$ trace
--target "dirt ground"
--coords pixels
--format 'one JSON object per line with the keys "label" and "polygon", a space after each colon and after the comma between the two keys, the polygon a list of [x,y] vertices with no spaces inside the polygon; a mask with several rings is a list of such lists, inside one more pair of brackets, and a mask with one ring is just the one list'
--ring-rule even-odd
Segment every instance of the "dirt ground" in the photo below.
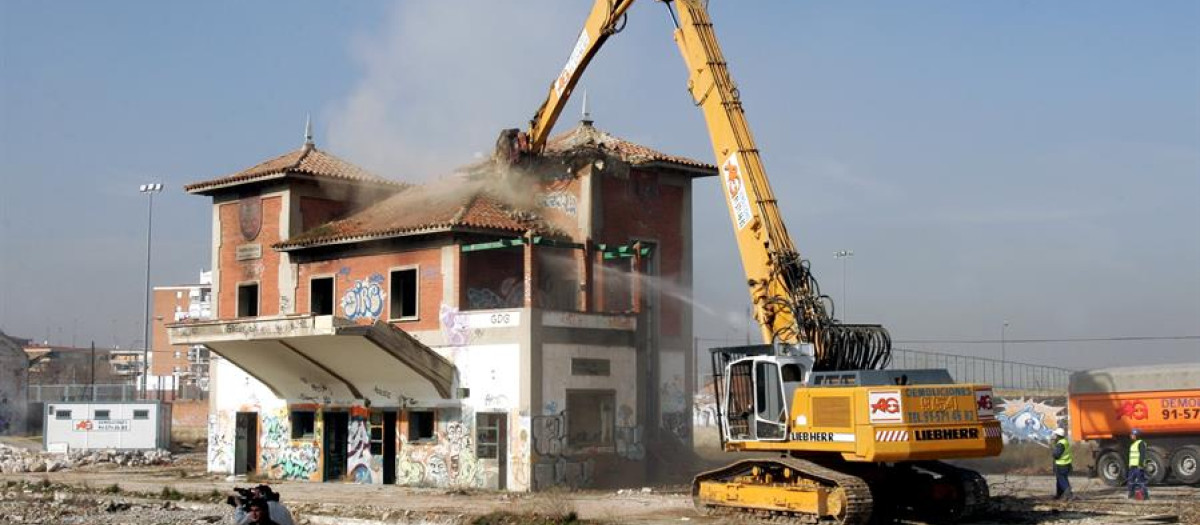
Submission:
{"label": "dirt ground", "polygon": [[[485,491],[455,491],[332,483],[277,482],[272,485],[302,524],[375,524],[562,523],[573,514],[586,523],[623,524],[660,524],[671,523],[724,524],[732,521],[696,514],[684,486],[655,487],[607,491],[558,491],[529,494],[514,494]],[[0,474],[0,523],[39,524],[172,524],[232,523],[232,509],[223,502],[233,487],[252,485],[205,473],[202,454],[185,456],[172,466],[131,468],[87,467],[72,472]],[[1074,478],[1077,499],[1070,502],[1052,502],[1053,477],[1043,475],[988,475],[995,506],[986,516],[968,523],[985,524],[1041,524],[1200,523],[1200,487],[1154,487],[1150,502],[1126,501],[1122,492],[1085,477]]]}

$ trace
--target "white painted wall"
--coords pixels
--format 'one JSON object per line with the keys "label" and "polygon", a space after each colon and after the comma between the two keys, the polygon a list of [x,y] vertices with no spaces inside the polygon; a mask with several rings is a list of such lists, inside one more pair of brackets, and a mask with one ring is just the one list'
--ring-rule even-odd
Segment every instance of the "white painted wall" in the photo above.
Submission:
{"label": "white painted wall", "polygon": [[208,423],[208,454],[207,463],[209,472],[232,474],[233,470],[236,412],[241,411],[256,411],[261,413],[283,407],[287,404],[272,393],[270,389],[238,367],[226,360],[214,355],[212,359],[213,387],[210,391],[210,411]]}
{"label": "white painted wall", "polygon": [[[622,347],[558,344],[544,344],[543,349],[543,382],[542,386],[543,406],[533,409],[543,415],[555,415],[566,409],[566,391],[570,389],[593,390],[614,390],[618,416],[628,414],[630,426],[637,423],[637,393],[636,350],[632,347]],[[606,359],[610,361],[610,376],[571,376],[571,358]],[[618,419],[617,425],[624,424]]]}

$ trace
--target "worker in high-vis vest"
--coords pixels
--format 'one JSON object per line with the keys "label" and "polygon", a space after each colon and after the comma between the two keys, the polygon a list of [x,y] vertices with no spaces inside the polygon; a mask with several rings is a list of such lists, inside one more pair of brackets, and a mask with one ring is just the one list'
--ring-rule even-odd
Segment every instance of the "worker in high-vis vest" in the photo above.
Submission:
{"label": "worker in high-vis vest", "polygon": [[1053,448],[1054,471],[1056,478],[1056,494],[1054,499],[1073,499],[1073,493],[1070,485],[1069,476],[1071,472],[1073,458],[1070,440],[1066,436],[1066,430],[1060,427],[1054,430],[1055,441]]}
{"label": "worker in high-vis vest", "polygon": [[1131,430],[1130,436],[1131,442],[1129,453],[1127,480],[1129,489],[1128,498],[1148,499],[1147,476],[1144,468],[1147,453],[1145,441],[1140,438],[1140,431],[1136,428]]}

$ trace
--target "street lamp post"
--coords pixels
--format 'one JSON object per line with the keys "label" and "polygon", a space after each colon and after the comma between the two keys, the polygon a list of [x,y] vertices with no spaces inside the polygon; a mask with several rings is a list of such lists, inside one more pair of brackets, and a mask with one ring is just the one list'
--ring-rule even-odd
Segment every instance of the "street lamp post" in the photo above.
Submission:
{"label": "street lamp post", "polygon": [[854,255],[853,250],[842,250],[834,252],[835,259],[840,259],[842,263],[842,290],[841,299],[843,312],[840,317],[844,321],[848,321],[848,297],[846,293],[846,260]]}
{"label": "street lamp post", "polygon": [[1009,321],[1005,320],[1002,322],[1001,333],[1001,383],[1006,383],[1006,378],[1007,361],[1006,358],[1006,330],[1009,325]]}
{"label": "street lamp post", "polygon": [[151,258],[152,221],[153,199],[154,195],[162,191],[164,186],[160,183],[141,184],[139,191],[148,196],[148,221],[146,247],[146,272],[144,306],[144,334],[143,357],[141,375],[141,396],[143,400],[147,397],[150,342],[150,307],[151,295],[150,280]]}

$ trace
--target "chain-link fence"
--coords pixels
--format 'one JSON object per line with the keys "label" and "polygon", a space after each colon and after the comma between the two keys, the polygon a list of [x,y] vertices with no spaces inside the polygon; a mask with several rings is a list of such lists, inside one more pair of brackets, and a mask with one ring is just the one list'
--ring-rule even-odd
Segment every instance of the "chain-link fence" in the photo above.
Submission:
{"label": "chain-link fence", "polygon": [[139,390],[136,385],[128,384],[53,384],[49,385],[28,385],[28,402],[69,402],[92,401],[131,401],[139,399]]}
{"label": "chain-link fence", "polygon": [[1010,389],[1065,392],[1071,370],[1055,367],[1022,363],[970,356],[956,355],[909,349],[894,349],[890,369],[940,368],[948,370],[956,382],[969,383],[987,383],[998,389]]}

